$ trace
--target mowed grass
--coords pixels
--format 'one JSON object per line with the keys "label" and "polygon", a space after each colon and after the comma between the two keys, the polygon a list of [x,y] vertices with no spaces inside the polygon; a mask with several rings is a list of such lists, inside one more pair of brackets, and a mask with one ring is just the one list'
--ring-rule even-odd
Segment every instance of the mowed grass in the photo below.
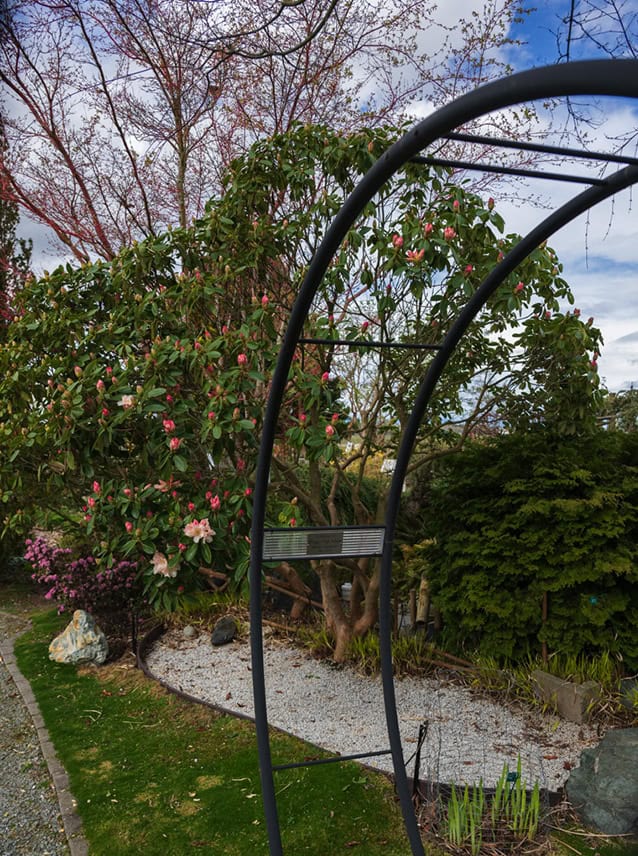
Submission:
{"label": "mowed grass", "polygon": [[[48,658],[48,643],[67,621],[50,611],[33,616],[33,629],[18,640],[15,651],[20,668],[32,686],[59,757],[68,772],[92,856],[127,854],[175,856],[200,852],[230,856],[250,856],[269,852],[260,788],[254,725],[179,699],[145,677],[129,660],[102,667],[79,668],[52,663]],[[392,786],[387,779],[352,763],[345,763],[275,772],[284,853],[326,856],[356,852],[367,855],[406,856],[410,853]],[[273,737],[273,763],[283,763],[321,756],[320,749],[279,733]]]}

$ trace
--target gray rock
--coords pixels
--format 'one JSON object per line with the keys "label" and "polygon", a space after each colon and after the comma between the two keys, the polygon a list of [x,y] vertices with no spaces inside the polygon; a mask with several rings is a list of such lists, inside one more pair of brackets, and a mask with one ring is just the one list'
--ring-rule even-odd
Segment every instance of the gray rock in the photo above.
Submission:
{"label": "gray rock", "polygon": [[195,628],[191,625],[186,625],[182,631],[183,638],[188,639],[193,639],[197,634]]}
{"label": "gray rock", "polygon": [[104,664],[108,654],[108,644],[105,636],[101,629],[97,627],[93,618],[89,613],[82,610],[76,610],[71,621],[62,633],[53,640],[49,647],[49,659],[61,663],[78,663],[93,662],[97,664]]}
{"label": "gray rock", "polygon": [[212,645],[217,646],[226,644],[230,642],[236,637],[238,630],[238,626],[234,616],[227,615],[218,620],[212,632],[211,641]]}
{"label": "gray rock", "polygon": [[572,771],[566,785],[568,798],[585,823],[608,835],[638,834],[638,728],[610,730],[596,748],[584,750],[581,757],[580,766]]}

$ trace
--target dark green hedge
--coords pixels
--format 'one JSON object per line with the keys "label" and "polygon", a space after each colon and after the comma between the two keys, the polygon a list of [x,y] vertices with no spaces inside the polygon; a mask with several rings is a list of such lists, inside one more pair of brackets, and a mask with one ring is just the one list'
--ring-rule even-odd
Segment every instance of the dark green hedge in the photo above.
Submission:
{"label": "dark green hedge", "polygon": [[[496,438],[488,442],[471,444],[466,450],[441,464],[434,478],[425,511],[425,533],[435,541],[426,551],[433,595],[445,618],[445,644],[457,649],[478,650],[504,660],[539,653],[544,640],[550,650],[574,654],[610,650],[623,658],[630,669],[638,669],[638,435],[600,432],[592,437],[564,440],[539,431]],[[543,594],[547,593],[548,619],[542,622]]]}

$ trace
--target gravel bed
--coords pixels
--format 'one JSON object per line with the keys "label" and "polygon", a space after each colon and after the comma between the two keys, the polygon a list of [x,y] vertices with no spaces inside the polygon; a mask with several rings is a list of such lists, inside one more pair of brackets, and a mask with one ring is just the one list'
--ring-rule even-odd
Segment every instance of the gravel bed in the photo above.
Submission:
{"label": "gravel bed", "polygon": [[[59,812],[57,797],[42,754],[36,730],[14,682],[0,656],[0,856],[66,856],[69,852]],[[24,622],[3,613],[0,617],[0,638],[6,639],[24,627]]]}
{"label": "gravel bed", "polygon": [[[510,704],[501,704],[451,680],[428,678],[406,678],[395,682],[399,720],[406,761],[413,754],[421,722],[427,721],[427,737],[422,751],[421,778],[444,783],[476,783],[481,779],[487,787],[495,785],[506,763],[514,770],[520,754],[524,779],[554,792],[565,783],[570,769],[577,765],[583,749],[595,745],[600,739],[593,727],[573,723]],[[365,677],[346,667],[338,667],[267,638],[263,646],[269,723],[328,750],[342,754],[388,749],[388,742],[380,677]],[[207,633],[187,640],[180,631],[171,631],[157,641],[147,656],[148,667],[155,676],[178,690],[237,713],[253,716],[250,644],[244,640],[214,648]],[[390,772],[392,768],[390,755],[369,759],[368,764]],[[411,776],[414,768],[408,763],[408,772]]]}

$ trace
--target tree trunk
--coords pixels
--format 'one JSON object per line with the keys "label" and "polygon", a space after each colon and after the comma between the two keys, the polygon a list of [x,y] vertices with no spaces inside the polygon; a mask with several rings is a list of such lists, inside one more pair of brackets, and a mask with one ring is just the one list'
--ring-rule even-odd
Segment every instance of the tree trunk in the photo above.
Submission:
{"label": "tree trunk", "polygon": [[352,630],[350,622],[345,612],[335,578],[335,566],[333,562],[319,562],[315,568],[320,580],[322,598],[328,630],[335,636],[335,649],[333,655],[333,662],[343,662],[346,658],[349,643],[352,637]]}

